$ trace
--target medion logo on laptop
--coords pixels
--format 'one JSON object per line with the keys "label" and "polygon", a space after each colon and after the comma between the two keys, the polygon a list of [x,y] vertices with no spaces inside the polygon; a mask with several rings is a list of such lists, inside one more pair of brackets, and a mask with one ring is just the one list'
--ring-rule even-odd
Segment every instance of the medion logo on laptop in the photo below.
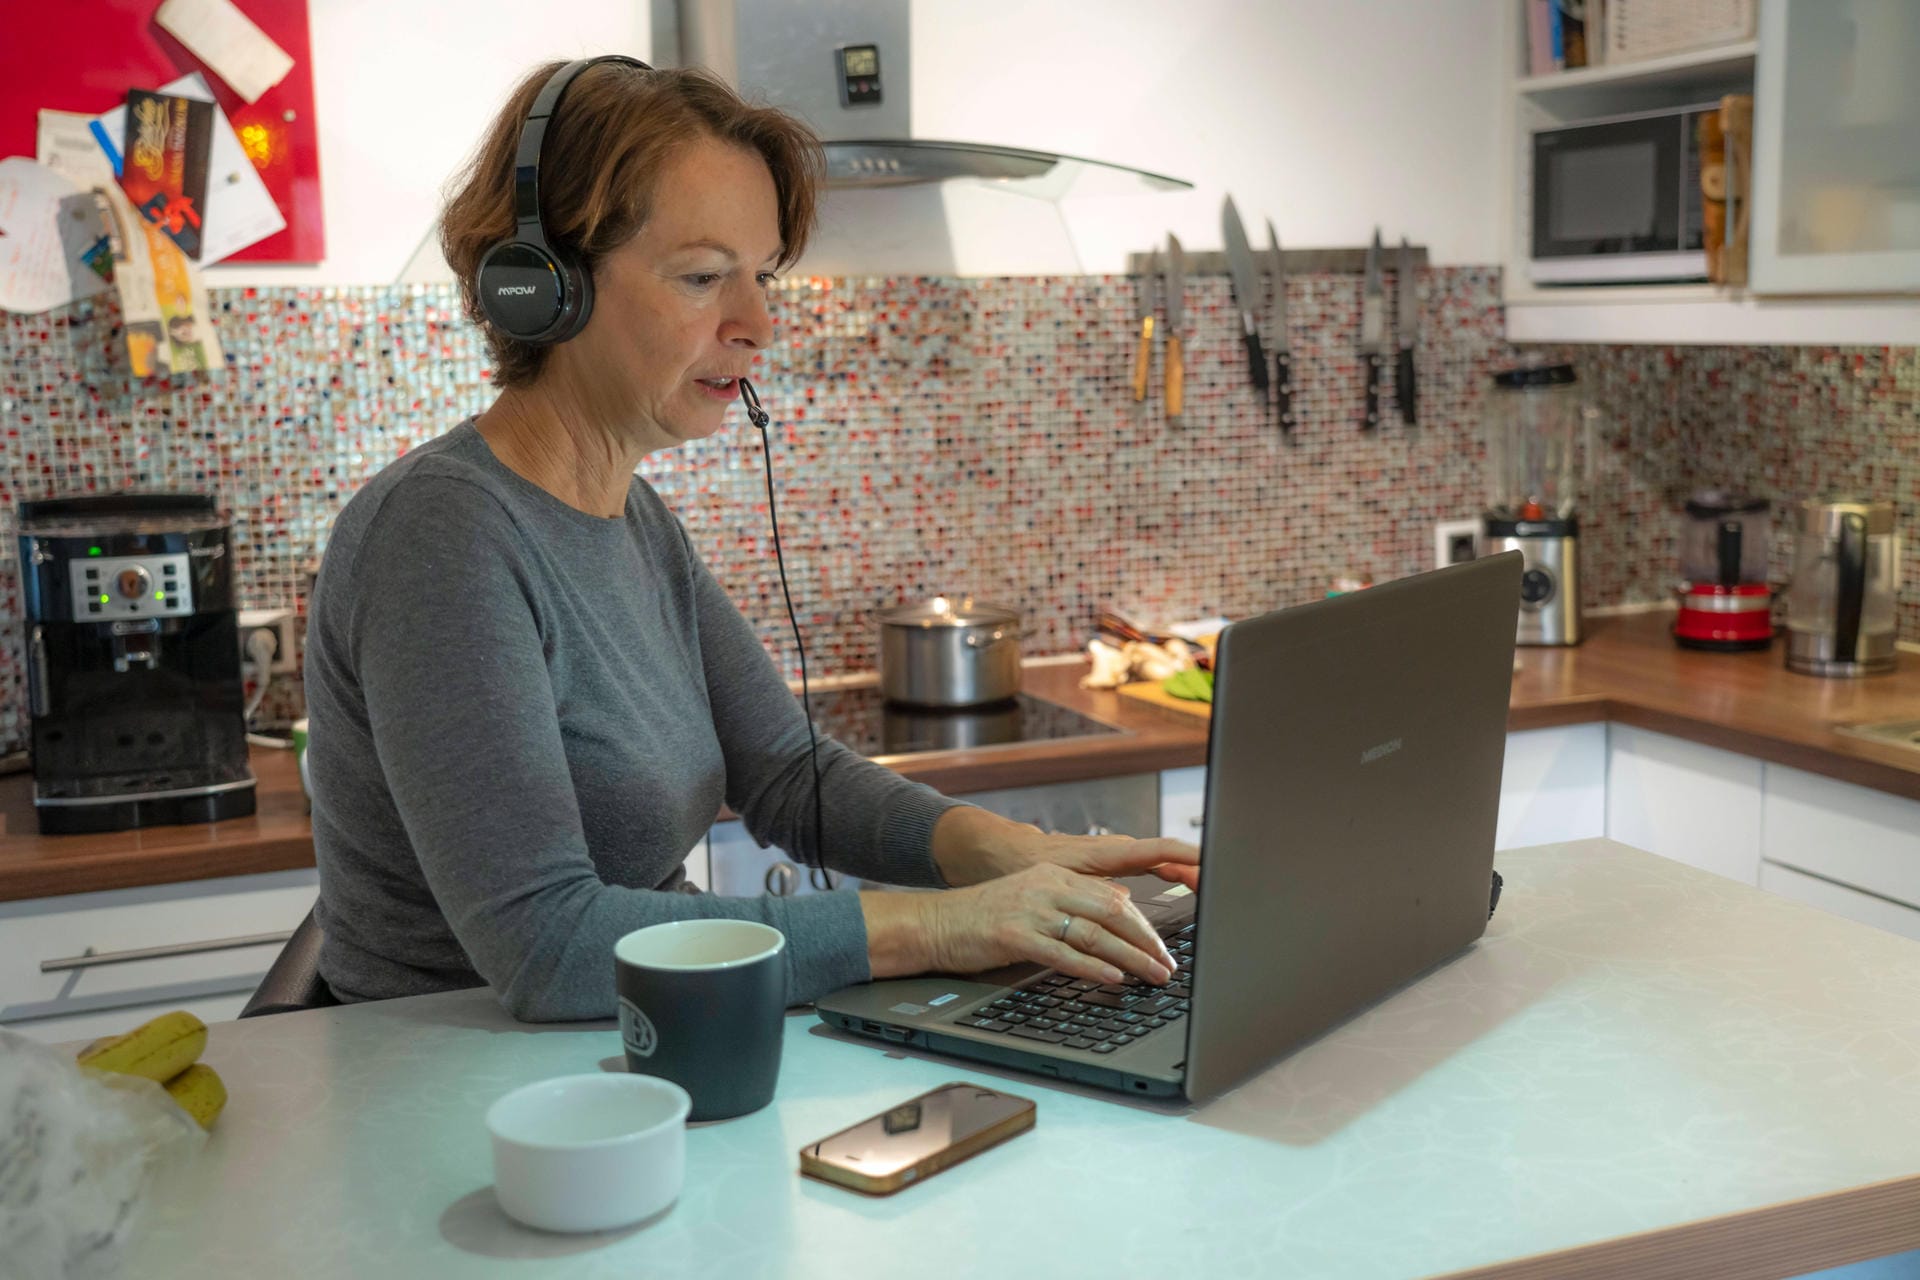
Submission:
{"label": "medion logo on laptop", "polygon": [[1360,758],[1360,763],[1367,764],[1399,751],[1403,746],[1403,739],[1396,738],[1367,749],[1362,752]]}

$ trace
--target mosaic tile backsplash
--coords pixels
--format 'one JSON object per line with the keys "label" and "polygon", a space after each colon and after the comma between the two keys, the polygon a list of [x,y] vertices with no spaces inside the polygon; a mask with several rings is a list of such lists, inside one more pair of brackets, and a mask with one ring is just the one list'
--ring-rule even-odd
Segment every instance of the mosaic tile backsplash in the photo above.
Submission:
{"label": "mosaic tile backsplash", "polygon": [[[1505,342],[1497,268],[1462,267],[1421,272],[1420,423],[1402,425],[1387,381],[1383,426],[1363,433],[1357,276],[1296,276],[1289,299],[1298,428],[1283,439],[1250,389],[1225,277],[1189,281],[1186,414],[1170,422],[1162,409],[1163,347],[1144,406],[1131,399],[1135,288],[1127,278],[786,280],[774,294],[779,341],[756,380],[773,415],[783,542],[814,675],[869,670],[875,662],[874,610],[907,599],[969,592],[1025,611],[1030,655],[1081,649],[1097,608],[1110,605],[1144,623],[1255,612],[1319,597],[1341,573],[1399,576],[1429,566],[1434,521],[1474,516],[1484,500],[1480,421],[1492,369],[1550,354],[1572,358],[1605,417],[1591,449],[1581,557],[1588,606],[1662,599],[1675,576],[1679,502],[1698,484],[1736,483],[1785,501],[1844,487],[1895,500],[1909,550],[1901,602],[1902,636],[1920,640],[1920,415],[1920,350],[1645,347],[1516,350]],[[341,505],[376,470],[489,402],[485,354],[449,286],[213,290],[212,299],[231,367],[220,373],[144,383],[130,377],[112,300],[0,321],[0,751],[25,744],[21,615],[14,535],[17,502],[54,493],[149,488],[212,490],[229,516],[245,605],[305,607],[306,576]],[[760,442],[741,419],[720,435],[642,464],[790,676],[796,673],[767,526]],[[281,679],[256,720],[267,728],[300,713],[298,679]],[[1790,535],[1778,519],[1775,569],[1784,577]]]}

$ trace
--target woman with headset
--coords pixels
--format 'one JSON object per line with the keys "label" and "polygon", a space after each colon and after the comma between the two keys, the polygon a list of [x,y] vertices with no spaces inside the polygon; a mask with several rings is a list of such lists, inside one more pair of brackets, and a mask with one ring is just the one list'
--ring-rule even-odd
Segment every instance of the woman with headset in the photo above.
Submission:
{"label": "woman with headset", "polygon": [[[1181,841],[1051,835],[945,798],[814,734],[749,624],[706,570],[680,523],[635,469],[645,455],[719,432],[742,393],[764,427],[745,375],[773,338],[766,288],[805,248],[823,166],[817,139],[794,117],[746,103],[711,74],[602,58],[536,68],[495,118],[442,214],[443,247],[489,348],[497,397],[486,410],[387,466],[354,496],[336,521],[310,606],[306,669],[323,977],[344,1001],[491,984],[513,1016],[532,1021],[600,1018],[614,1013],[612,947],[627,931],[676,918],[729,917],[767,922],[785,934],[790,1004],[871,978],[1036,961],[1088,979],[1166,981],[1172,958],[1112,877],[1150,871],[1192,884],[1198,851]],[[941,893],[833,892],[790,898],[727,899],[690,890],[682,864],[725,801],[756,837],[817,864],[885,883],[946,889]]]}

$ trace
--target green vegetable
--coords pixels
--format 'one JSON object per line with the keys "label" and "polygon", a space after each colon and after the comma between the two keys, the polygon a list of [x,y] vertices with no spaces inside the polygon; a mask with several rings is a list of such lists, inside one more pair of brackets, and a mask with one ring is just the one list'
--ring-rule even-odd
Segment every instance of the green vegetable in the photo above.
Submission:
{"label": "green vegetable", "polygon": [[1174,697],[1211,703],[1213,698],[1213,676],[1210,672],[1191,667],[1168,678],[1160,686],[1166,693]]}

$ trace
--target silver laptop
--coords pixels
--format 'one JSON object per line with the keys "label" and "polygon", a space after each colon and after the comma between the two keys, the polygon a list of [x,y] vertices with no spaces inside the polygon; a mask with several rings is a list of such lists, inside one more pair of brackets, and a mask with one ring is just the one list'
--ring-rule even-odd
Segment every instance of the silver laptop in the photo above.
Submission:
{"label": "silver laptop", "polygon": [[1137,903],[1181,963],[1169,985],[1095,984],[1029,965],[968,977],[931,976],[886,980],[848,988],[817,1001],[818,1017],[845,1032],[1132,1094],[1204,1101],[1460,953],[1482,935],[1491,912],[1492,864],[1521,576],[1521,555],[1509,552],[1236,623],[1222,633],[1217,650],[1198,894],[1149,877],[1126,881]]}

